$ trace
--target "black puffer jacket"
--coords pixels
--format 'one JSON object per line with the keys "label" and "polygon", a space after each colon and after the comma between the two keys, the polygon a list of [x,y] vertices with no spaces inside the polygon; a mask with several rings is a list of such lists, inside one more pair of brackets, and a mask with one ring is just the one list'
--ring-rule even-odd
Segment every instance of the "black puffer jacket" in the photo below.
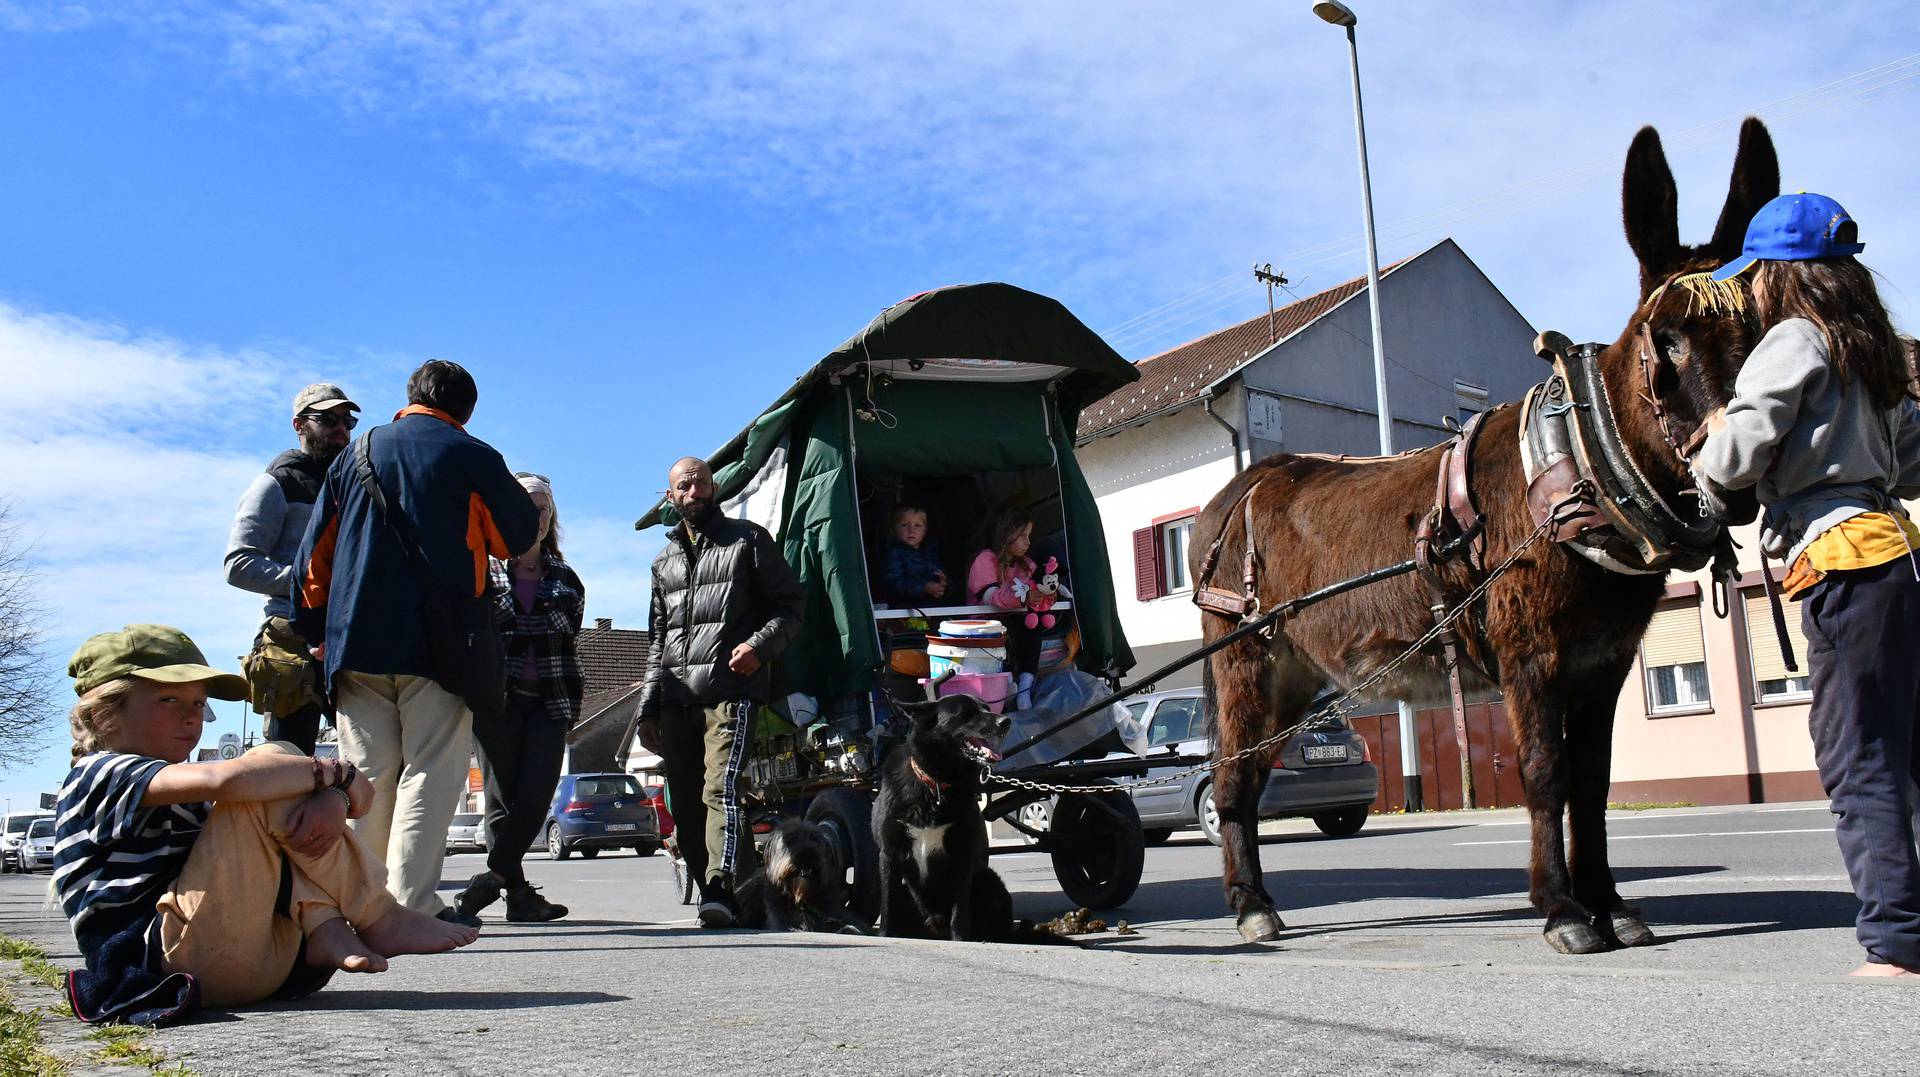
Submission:
{"label": "black puffer jacket", "polygon": [[[662,705],[711,704],[743,698],[766,703],[770,690],[770,664],[798,634],[804,605],[799,582],[769,533],[757,524],[716,515],[690,544],[682,526],[672,527],[667,544],[653,564],[649,629],[652,651],[640,703],[641,718],[654,718]],[[734,673],[727,664],[734,647],[751,642],[763,665],[750,677]]]}

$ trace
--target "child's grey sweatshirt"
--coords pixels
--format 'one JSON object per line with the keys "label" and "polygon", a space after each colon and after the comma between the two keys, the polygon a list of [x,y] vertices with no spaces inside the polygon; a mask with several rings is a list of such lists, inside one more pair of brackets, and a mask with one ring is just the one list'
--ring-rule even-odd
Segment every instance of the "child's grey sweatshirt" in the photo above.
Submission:
{"label": "child's grey sweatshirt", "polygon": [[1737,375],[1734,398],[1726,405],[1726,426],[1708,437],[1693,462],[1696,475],[1729,490],[1753,486],[1763,507],[1762,548],[1792,563],[1811,540],[1850,517],[1893,507],[1893,498],[1920,497],[1920,412],[1910,399],[1887,411],[1876,407],[1863,383],[1843,380],[1829,363],[1826,336],[1808,319],[1786,319],[1767,332]]}

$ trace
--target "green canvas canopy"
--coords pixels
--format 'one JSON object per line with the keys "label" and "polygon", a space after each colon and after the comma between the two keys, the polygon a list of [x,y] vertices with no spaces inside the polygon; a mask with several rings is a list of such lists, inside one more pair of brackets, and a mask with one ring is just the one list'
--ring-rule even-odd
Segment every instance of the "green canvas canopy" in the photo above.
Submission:
{"label": "green canvas canopy", "polygon": [[[792,688],[825,698],[868,689],[886,659],[875,623],[855,479],[858,468],[894,474],[953,476],[1046,469],[1057,475],[1076,616],[1081,632],[1080,668],[1100,672],[1130,669],[1134,659],[1119,625],[1105,540],[1094,499],[1073,456],[1073,432],[1081,408],[1139,377],[1136,370],[1055,300],[1003,283],[938,288],[896,304],[811,368],[746,428],[710,456],[719,500],[775,533],[807,592],[806,631],[781,659],[781,678]],[[638,529],[675,522],[671,506],[661,501],[635,524]]]}

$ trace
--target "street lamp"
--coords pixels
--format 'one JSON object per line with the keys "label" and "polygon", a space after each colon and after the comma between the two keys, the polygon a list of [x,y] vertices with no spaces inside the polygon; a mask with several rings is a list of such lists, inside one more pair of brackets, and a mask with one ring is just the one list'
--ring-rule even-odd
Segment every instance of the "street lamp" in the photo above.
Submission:
{"label": "street lamp", "polygon": [[[1375,234],[1356,39],[1357,15],[1339,0],[1319,0],[1312,5],[1313,13],[1325,22],[1343,28],[1348,43],[1367,259],[1367,274],[1377,412],[1379,452],[1384,456],[1394,453],[1381,316],[1378,255]],[[1414,711],[1410,703],[1402,699],[1398,704],[1403,783],[1408,811],[1422,810],[1423,804]]]}

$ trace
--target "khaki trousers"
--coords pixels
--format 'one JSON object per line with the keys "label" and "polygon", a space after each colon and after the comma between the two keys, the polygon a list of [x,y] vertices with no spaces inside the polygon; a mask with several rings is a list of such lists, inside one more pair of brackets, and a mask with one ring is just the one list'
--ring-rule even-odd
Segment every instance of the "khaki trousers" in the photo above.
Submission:
{"label": "khaki trousers", "polygon": [[748,873],[757,859],[738,794],[738,778],[749,744],[752,703],[745,699],[710,705],[662,705],[659,710],[659,729],[667,782],[668,809],[674,818],[680,854],[699,886],[703,899]]}
{"label": "khaki trousers", "polygon": [[[268,998],[287,980],[306,934],[341,916],[357,929],[375,922],[396,906],[385,888],[385,869],[349,832],[326,853],[312,857],[284,848],[288,816],[308,795],[270,802],[217,803],[178,877],[156,903],[166,971],[191,973],[200,981],[204,1005],[215,1008],[244,1005]],[[291,898],[286,916],[276,914],[284,861],[291,866]],[[255,753],[298,754],[290,745],[270,742],[251,750]]]}
{"label": "khaki trousers", "polygon": [[365,847],[385,862],[390,890],[402,905],[433,916],[448,907],[437,892],[441,879],[447,832],[468,779],[473,717],[462,700],[425,676],[365,674],[343,670],[337,676],[336,718],[342,755],[366,775],[377,794],[370,812],[352,824]]}

